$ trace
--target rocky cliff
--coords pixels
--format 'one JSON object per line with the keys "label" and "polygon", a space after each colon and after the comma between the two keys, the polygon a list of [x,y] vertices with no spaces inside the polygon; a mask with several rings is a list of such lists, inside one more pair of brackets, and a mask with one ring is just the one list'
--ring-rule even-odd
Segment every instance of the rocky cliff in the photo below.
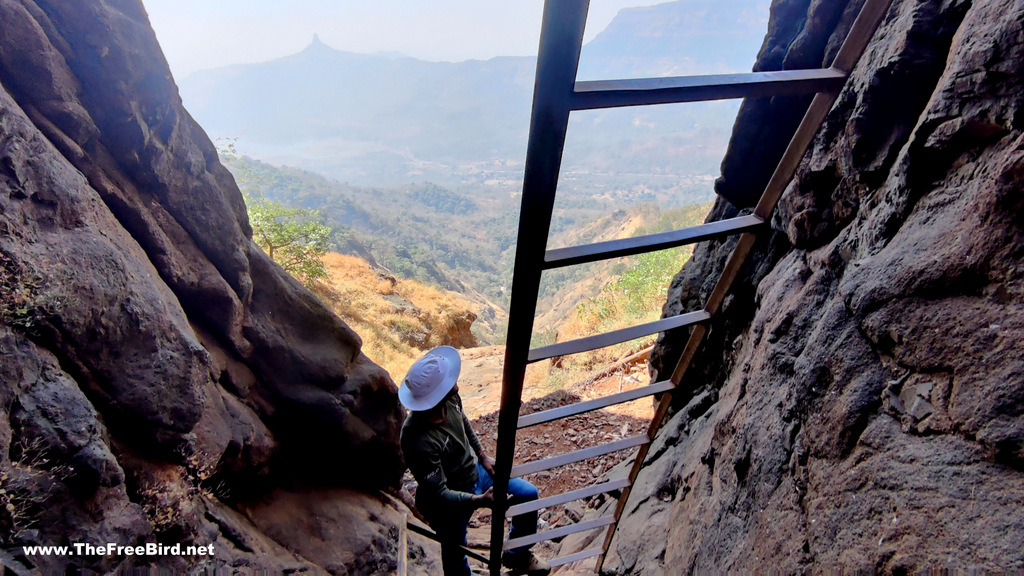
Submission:
{"label": "rocky cliff", "polygon": [[[661,430],[634,491],[605,568],[614,573],[656,575],[700,570],[806,572],[839,571],[1022,570],[1024,561],[1024,323],[1024,3],[1019,0],[896,0],[818,135],[774,217],[683,382],[674,414]],[[709,219],[734,216],[754,204],[808,100],[780,99],[744,102],[718,185],[721,196]],[[769,31],[756,66],[767,69],[827,66],[861,1],[774,0]],[[672,284],[665,314],[700,308],[710,291],[735,240],[701,245]],[[686,340],[684,334],[663,338],[655,353],[653,369],[669,374]]]}
{"label": "rocky cliff", "polygon": [[[360,352],[361,339],[254,246],[242,199],[230,174],[221,166],[211,142],[185,110],[139,0],[94,1],[0,0],[0,329],[0,564],[15,574],[160,566],[178,570],[197,565],[390,573],[394,566],[398,510],[350,488],[374,490],[397,484],[402,468],[397,442],[402,416],[392,379]],[[131,545],[152,542],[216,545],[213,557],[35,556],[23,554],[21,545],[77,543]],[[299,513],[295,502],[317,503],[317,513],[301,526],[281,520]],[[345,526],[358,516],[377,518],[370,530],[346,530]]]}

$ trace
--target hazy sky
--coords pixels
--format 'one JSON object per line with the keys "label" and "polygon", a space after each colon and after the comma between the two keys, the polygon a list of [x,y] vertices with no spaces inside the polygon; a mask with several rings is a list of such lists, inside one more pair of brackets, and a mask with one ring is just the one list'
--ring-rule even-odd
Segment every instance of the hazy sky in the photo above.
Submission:
{"label": "hazy sky", "polygon": [[[539,36],[542,0],[143,0],[172,71],[178,79],[198,70],[233,64],[265,61],[297,52],[308,45],[315,33],[327,44],[336,49],[358,52],[395,51],[426,60],[459,61],[469,59],[485,59],[501,55],[531,55],[536,53]],[[662,0],[591,0],[586,39],[601,31],[622,7],[656,5]]]}

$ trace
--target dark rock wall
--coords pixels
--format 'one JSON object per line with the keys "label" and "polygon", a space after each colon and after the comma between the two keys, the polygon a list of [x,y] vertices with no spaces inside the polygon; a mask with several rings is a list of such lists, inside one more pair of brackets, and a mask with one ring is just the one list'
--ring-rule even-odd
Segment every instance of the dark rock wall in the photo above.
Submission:
{"label": "dark rock wall", "polygon": [[63,544],[78,541],[130,544],[159,540],[224,544],[225,553],[214,560],[279,570],[309,563],[267,539],[222,503],[261,498],[277,486],[353,486],[374,489],[397,484],[402,468],[397,442],[402,415],[391,378],[360,353],[360,338],[253,245],[241,195],[208,138],[184,109],[140,1],[0,0],[0,427],[0,527],[1,565],[54,573],[76,565],[102,570],[151,563],[180,568],[195,560],[100,558],[16,558],[21,544]]}
{"label": "dark rock wall", "polygon": [[[615,573],[670,574],[699,570],[813,572],[837,570],[903,572],[930,568],[1024,570],[1024,289],[1024,3],[1019,0],[896,0],[785,194],[767,233],[710,331],[699,360],[687,374],[673,415],[661,430],[631,498],[605,569]],[[713,219],[731,216],[754,202],[782,148],[807,101],[779,99],[744,103],[725,162]],[[762,69],[827,64],[860,2],[774,0],[770,29],[757,66]],[[672,284],[665,314],[697,309],[709,293],[734,242],[702,244]],[[663,339],[654,355],[653,369],[669,374],[685,340],[685,334]]]}

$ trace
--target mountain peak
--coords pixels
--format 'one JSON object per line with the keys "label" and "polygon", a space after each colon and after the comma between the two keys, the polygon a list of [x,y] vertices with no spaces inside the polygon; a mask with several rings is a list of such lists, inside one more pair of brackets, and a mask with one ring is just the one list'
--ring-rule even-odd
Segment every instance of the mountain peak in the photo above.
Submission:
{"label": "mountain peak", "polygon": [[310,44],[303,50],[307,52],[312,51],[328,51],[333,49],[321,41],[318,34],[314,34],[313,38]]}

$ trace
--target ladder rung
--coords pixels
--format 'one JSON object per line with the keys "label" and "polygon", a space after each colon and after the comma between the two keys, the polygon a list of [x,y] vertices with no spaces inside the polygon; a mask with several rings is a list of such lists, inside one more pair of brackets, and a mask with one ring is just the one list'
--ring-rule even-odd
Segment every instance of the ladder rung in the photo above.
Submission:
{"label": "ladder rung", "polygon": [[603,455],[641,445],[649,442],[647,434],[641,434],[612,442],[559,455],[554,457],[513,466],[510,477],[518,477]]}
{"label": "ladder rung", "polygon": [[655,383],[655,384],[587,401],[538,412],[520,417],[518,421],[518,428],[521,429],[614,405],[634,400],[673,389],[675,385],[671,380]]}
{"label": "ladder rung", "polygon": [[588,530],[607,526],[615,522],[614,516],[610,515],[596,519],[546,531],[523,537],[507,540],[503,546],[503,550],[507,550],[529,545],[539,542],[553,539]]}
{"label": "ladder rung", "polygon": [[554,506],[604,493],[622,489],[630,485],[629,480],[624,478],[584,488],[512,506],[507,510],[507,516],[514,516]]}
{"label": "ladder rung", "polygon": [[759,227],[765,222],[762,218],[753,214],[707,223],[698,226],[662,233],[550,250],[545,253],[544,269],[551,269],[660,250],[697,242],[724,235],[739,233]]}
{"label": "ladder rung", "polygon": [[546,562],[552,567],[556,567],[600,555],[603,551],[601,547],[597,547],[549,560]]}
{"label": "ladder rung", "polygon": [[615,107],[701,101],[736,98],[805,94],[824,91],[841,87],[847,75],[838,69],[822,69],[792,70],[715,75],[576,82],[570,108],[574,110],[596,109]]}
{"label": "ladder rung", "polygon": [[574,354],[605,347],[680,327],[695,324],[709,320],[711,316],[707,311],[701,310],[606,333],[541,347],[529,350],[527,362],[534,362],[555,357]]}

